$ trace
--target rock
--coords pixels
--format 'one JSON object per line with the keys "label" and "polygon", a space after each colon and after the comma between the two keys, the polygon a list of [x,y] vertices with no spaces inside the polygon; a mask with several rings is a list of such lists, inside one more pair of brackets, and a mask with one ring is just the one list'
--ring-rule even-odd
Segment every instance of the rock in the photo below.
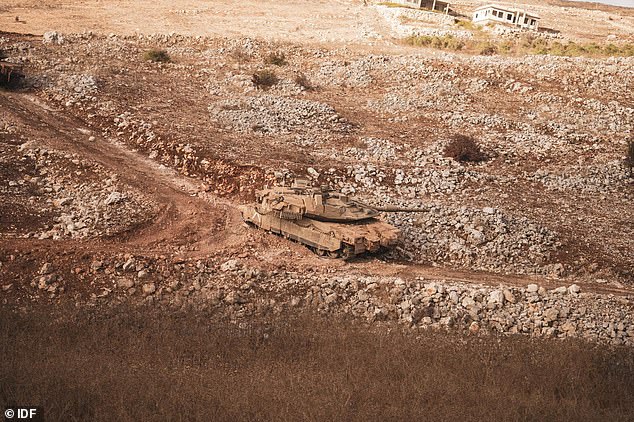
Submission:
{"label": "rock", "polygon": [[314,169],[315,168],[310,167],[308,168],[307,169],[307,173],[313,178],[317,179],[320,175],[321,174]]}
{"label": "rock", "polygon": [[490,215],[495,214],[495,209],[490,207],[485,207],[482,209],[483,213],[488,214]]}
{"label": "rock", "polygon": [[135,259],[132,257],[130,257],[123,265],[122,267],[123,271],[127,271],[126,272],[132,269],[134,269],[133,268],[135,264]]}
{"label": "rock", "polygon": [[566,333],[568,336],[572,336],[576,333],[577,327],[571,322],[567,322],[560,326],[561,331]]}
{"label": "rock", "polygon": [[560,286],[560,287],[553,289],[553,293],[560,294],[565,294],[568,292],[568,288],[567,288],[564,286]]}
{"label": "rock", "polygon": [[240,266],[240,261],[236,259],[232,259],[227,261],[220,266],[220,270],[224,272],[234,271],[238,269]]}
{"label": "rock", "polygon": [[225,303],[230,305],[246,303],[246,301],[238,292],[234,291],[230,291],[225,297],[224,299]]}
{"label": "rock", "polygon": [[132,279],[127,278],[123,278],[123,279],[118,280],[117,284],[119,288],[128,289],[134,287],[135,283]]}
{"label": "rock", "polygon": [[451,291],[449,294],[449,298],[453,304],[458,304],[459,300],[459,294],[455,291]]}
{"label": "rock", "polygon": [[543,316],[545,321],[550,322],[556,321],[559,316],[559,312],[558,310],[553,308],[549,308],[544,312]]}
{"label": "rock", "polygon": [[529,284],[527,287],[527,292],[530,293],[537,293],[539,289],[539,286],[536,284]]}
{"label": "rock", "polygon": [[46,289],[50,285],[56,281],[56,276],[52,274],[48,274],[40,277],[37,284],[39,289]]}
{"label": "rock", "polygon": [[581,290],[581,288],[576,284],[572,284],[572,285],[568,287],[568,291],[572,294],[579,294]]}
{"label": "rock", "polygon": [[124,195],[119,192],[115,191],[114,191],[110,193],[110,195],[104,200],[104,204],[108,206],[111,205],[116,204],[120,202],[125,198]]}
{"label": "rock", "polygon": [[513,293],[508,289],[504,289],[503,292],[503,293],[505,300],[511,303],[515,303],[516,301],[516,299]]}
{"label": "rock", "polygon": [[150,273],[146,270],[140,270],[139,272],[138,270],[137,276],[139,279],[143,279],[147,277],[149,274]]}
{"label": "rock", "polygon": [[156,291],[156,287],[154,283],[145,283],[142,288],[143,293],[144,295],[148,295],[152,294]]}
{"label": "rock", "polygon": [[466,298],[463,298],[461,303],[463,307],[467,308],[472,307],[474,306],[476,302],[472,298],[468,297],[464,297]]}
{"label": "rock", "polygon": [[63,35],[55,31],[48,31],[43,34],[43,43],[48,44],[56,44],[60,45],[64,43],[64,39]]}
{"label": "rock", "polygon": [[52,272],[52,264],[47,262],[48,263],[44,263],[40,269],[39,272],[40,275],[44,275],[51,274]]}
{"label": "rock", "polygon": [[368,293],[361,290],[362,291],[358,291],[357,294],[358,300],[362,302],[366,301],[370,298],[369,297]]}
{"label": "rock", "polygon": [[470,323],[469,330],[469,331],[474,334],[478,332],[480,330],[480,326],[478,322],[474,321]]}
{"label": "rock", "polygon": [[326,296],[325,300],[326,304],[330,304],[329,305],[336,302],[338,297],[337,293],[334,292]]}
{"label": "rock", "polygon": [[490,291],[488,303],[493,303],[503,305],[505,301],[505,297],[502,291],[498,290],[495,290],[491,292]]}

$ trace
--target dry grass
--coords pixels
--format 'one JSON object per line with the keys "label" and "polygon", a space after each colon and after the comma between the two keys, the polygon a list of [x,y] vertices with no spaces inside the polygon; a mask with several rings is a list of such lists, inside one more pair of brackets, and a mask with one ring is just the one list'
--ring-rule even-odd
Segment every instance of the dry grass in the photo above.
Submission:
{"label": "dry grass", "polygon": [[539,341],[523,338],[482,338],[424,332],[418,337],[384,329],[372,331],[350,323],[300,318],[261,323],[242,329],[230,324],[212,323],[207,315],[175,315],[120,309],[104,314],[72,310],[65,314],[64,322],[55,322],[49,312],[19,316],[4,311],[0,316],[0,404],[23,403],[42,405],[49,420],[131,421],[136,420],[454,420],[468,421],[499,420],[632,420],[634,413],[630,398],[634,396],[634,354],[628,349],[608,349],[577,342]]}
{"label": "dry grass", "polygon": [[627,57],[634,56],[634,44],[629,43],[608,44],[563,42],[549,40],[529,34],[524,35],[516,40],[497,40],[478,31],[478,35],[472,39],[463,40],[450,35],[440,36],[411,36],[405,39],[403,43],[414,46],[450,50],[463,51],[467,53],[489,55],[494,54],[517,55],[546,55],[576,57]]}

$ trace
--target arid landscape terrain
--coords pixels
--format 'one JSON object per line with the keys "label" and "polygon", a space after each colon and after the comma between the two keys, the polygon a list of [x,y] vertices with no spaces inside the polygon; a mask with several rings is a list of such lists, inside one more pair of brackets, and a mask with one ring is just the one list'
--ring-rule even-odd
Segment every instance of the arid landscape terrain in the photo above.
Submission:
{"label": "arid landscape terrain", "polygon": [[[538,12],[545,30],[539,33],[474,25],[468,20],[479,1],[456,1],[450,15],[363,1],[124,1],[6,0],[0,4],[0,63],[13,66],[25,77],[0,89],[0,386],[0,405],[41,405],[49,420],[392,420],[632,420],[634,414],[634,181],[626,157],[634,135],[634,9],[573,2],[524,0],[510,4]],[[381,217],[401,230],[398,246],[389,252],[347,260],[320,258],[304,246],[245,225],[238,207],[254,200],[254,190],[300,178],[334,187],[372,205],[420,208],[415,213],[386,213]],[[478,160],[460,160],[448,153],[450,144],[466,137],[478,144]]]}

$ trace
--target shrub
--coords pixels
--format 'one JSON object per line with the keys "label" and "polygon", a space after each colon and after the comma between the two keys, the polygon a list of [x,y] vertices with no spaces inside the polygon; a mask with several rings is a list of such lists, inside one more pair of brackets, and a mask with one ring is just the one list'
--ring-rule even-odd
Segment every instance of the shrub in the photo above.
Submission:
{"label": "shrub", "polygon": [[251,56],[244,48],[240,47],[235,47],[237,48],[232,49],[230,53],[229,53],[231,57],[232,57],[237,61],[241,63],[250,61],[251,57]]}
{"label": "shrub", "polygon": [[628,142],[627,153],[626,152],[625,163],[626,167],[629,169],[630,175],[632,178],[634,175],[634,139]]}
{"label": "shrub", "polygon": [[483,42],[485,43],[480,43],[478,46],[478,51],[480,55],[484,55],[487,56],[494,55],[498,53],[498,48],[499,47],[494,44],[487,42]]}
{"label": "shrub", "polygon": [[276,75],[273,71],[267,69],[263,69],[255,72],[252,76],[252,81],[254,85],[258,88],[266,89],[271,87],[279,82],[279,80]]}
{"label": "shrub", "polygon": [[444,155],[460,162],[479,162],[484,161],[488,158],[481,150],[478,144],[471,137],[464,135],[455,135],[447,145],[444,150]]}
{"label": "shrub", "polygon": [[304,73],[299,73],[295,74],[294,82],[306,90],[311,90],[314,88],[313,87],[311,83]]}
{"label": "shrub", "polygon": [[167,51],[158,49],[150,49],[144,53],[144,59],[149,61],[156,62],[165,62],[163,63],[171,62],[171,59]]}
{"label": "shrub", "polygon": [[283,66],[287,64],[286,58],[284,53],[280,52],[272,52],[265,57],[264,61],[266,64],[278,66]]}

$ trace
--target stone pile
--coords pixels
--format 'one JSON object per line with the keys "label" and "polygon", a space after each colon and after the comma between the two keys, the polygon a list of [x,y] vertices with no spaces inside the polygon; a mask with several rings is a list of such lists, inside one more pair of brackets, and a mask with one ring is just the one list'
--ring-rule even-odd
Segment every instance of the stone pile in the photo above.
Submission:
{"label": "stone pile", "polygon": [[[578,338],[619,345],[634,345],[634,297],[585,292],[576,284],[547,289],[536,284],[521,286],[502,285],[491,286],[417,277],[407,278],[331,272],[290,272],[283,269],[268,271],[238,258],[214,260],[180,260],[163,257],[147,258],[127,254],[114,257],[96,256],[86,269],[80,266],[74,272],[79,278],[92,281],[81,286],[91,288],[75,306],[128,303],[160,306],[169,309],[215,309],[222,318],[239,321],[243,318],[307,310],[336,315],[345,314],[372,324],[399,323],[414,329],[441,329],[465,331],[474,334],[496,333],[506,335],[519,334],[537,337]],[[31,285],[34,293],[43,292],[45,296],[35,295],[32,299],[78,297],[52,263],[44,263],[34,276]],[[3,286],[0,296],[12,294],[15,286]]]}
{"label": "stone pile", "polygon": [[50,226],[38,228],[22,235],[26,237],[36,237],[40,239],[87,238],[113,235],[127,230],[145,221],[155,213],[156,204],[152,203],[140,193],[128,187],[124,188],[119,187],[116,174],[109,174],[98,164],[82,162],[77,155],[64,153],[40,147],[31,141],[18,147],[24,160],[30,162],[34,170],[32,175],[25,174],[18,182],[28,182],[35,203],[40,203],[46,212],[53,216]]}
{"label": "stone pile", "polygon": [[489,207],[478,209],[463,207],[454,207],[436,204],[423,206],[429,210],[424,213],[391,213],[387,215],[387,220],[402,230],[402,249],[408,258],[418,261],[445,265],[465,267],[470,269],[523,274],[538,273],[560,276],[564,274],[564,267],[556,262],[552,262],[551,257],[560,245],[557,239],[557,234],[526,218],[509,217],[497,209]]}
{"label": "stone pile", "polygon": [[329,131],[344,133],[350,129],[350,125],[329,105],[313,101],[284,97],[267,94],[256,96],[251,96],[240,99],[225,100],[209,108],[213,119],[239,132],[257,132],[267,134],[287,134],[293,132],[318,131]]}

